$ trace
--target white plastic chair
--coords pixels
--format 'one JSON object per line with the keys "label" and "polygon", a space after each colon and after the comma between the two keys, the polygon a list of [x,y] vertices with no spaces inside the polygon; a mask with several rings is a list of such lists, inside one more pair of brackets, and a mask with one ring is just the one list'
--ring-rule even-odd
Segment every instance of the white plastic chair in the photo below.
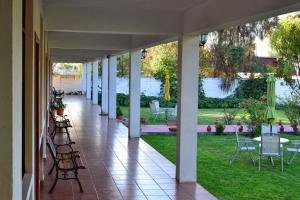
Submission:
{"label": "white plastic chair", "polygon": [[157,100],[153,100],[150,104],[150,111],[153,116],[154,114],[154,120],[156,120],[156,119],[159,115],[164,114],[164,111],[161,111],[159,106],[159,102]]}
{"label": "white plastic chair", "polygon": [[235,126],[236,143],[236,147],[235,152],[232,157],[230,161],[231,164],[237,157],[238,155],[241,151],[246,151],[248,152],[248,156],[251,161],[255,164],[255,162],[251,153],[251,151],[255,151],[256,149],[256,147],[250,145],[254,142],[252,140],[248,139],[244,139],[242,140],[239,138],[237,126]]}
{"label": "white plastic chair", "polygon": [[292,140],[291,142],[293,145],[293,147],[289,147],[288,146],[287,151],[290,152],[290,156],[288,162],[288,164],[292,164],[292,163],[295,158],[298,152],[299,154],[300,152],[300,140]]}
{"label": "white plastic chair", "polygon": [[[275,125],[270,132],[265,133],[265,131],[262,131],[261,137],[261,141],[259,155],[259,171],[261,168],[261,161],[262,157],[269,157],[273,166],[273,162],[272,158],[274,157],[278,157],[281,161],[281,169],[283,172],[283,149],[281,144],[280,143],[280,135],[277,131],[277,127]],[[263,127],[262,130],[265,130]]]}

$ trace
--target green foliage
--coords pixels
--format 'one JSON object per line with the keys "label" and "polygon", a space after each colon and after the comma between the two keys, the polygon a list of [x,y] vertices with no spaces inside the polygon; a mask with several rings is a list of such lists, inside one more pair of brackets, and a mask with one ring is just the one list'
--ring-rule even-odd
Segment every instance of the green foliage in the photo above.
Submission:
{"label": "green foliage", "polygon": [[291,126],[295,127],[295,126],[299,125],[300,121],[300,114],[299,99],[295,96],[293,96],[289,99],[287,99],[283,101],[282,102],[284,109],[284,111],[287,117],[290,122]]}
{"label": "green foliage", "polygon": [[272,49],[276,51],[279,57],[279,66],[276,73],[277,76],[285,79],[285,80],[291,88],[294,95],[300,96],[300,82],[292,80],[292,75],[298,75],[295,70],[299,71],[300,67],[299,63],[300,61],[300,16],[287,17],[279,21],[279,26],[271,33],[270,42]]}
{"label": "green foliage", "polygon": [[267,103],[265,98],[263,98],[258,100],[256,99],[250,99],[243,103],[242,107],[246,109],[248,113],[249,117],[248,117],[250,121],[249,122],[250,127],[252,127],[252,135],[255,136],[259,136],[261,133],[261,125],[266,122],[265,116],[265,112],[267,108]]}
{"label": "green foliage", "polygon": [[240,66],[242,62],[245,52],[244,48],[238,45],[231,45],[229,48],[228,53],[227,51],[228,55],[228,59],[231,59],[231,61],[233,64],[235,68],[239,69]]}
{"label": "green foliage", "polygon": [[238,86],[234,92],[234,96],[241,99],[247,99],[251,98],[255,99],[259,99],[259,98],[267,93],[267,86],[266,77],[261,78],[257,78],[251,77],[248,79],[241,79],[238,84]]}
{"label": "green foliage", "polygon": [[280,57],[288,61],[289,60],[293,62],[298,60],[298,56],[300,52],[300,17],[296,16],[292,17],[291,16],[280,20],[279,22],[279,26],[271,33],[270,42],[272,48],[278,53],[279,57]]}
{"label": "green foliage", "polygon": [[232,96],[228,96],[230,97],[222,98],[224,99],[219,98],[203,97],[198,99],[198,108],[222,108],[226,107],[231,108],[238,108],[241,102],[241,99],[236,98]]}
{"label": "green foliage", "polygon": [[128,76],[129,74],[129,53],[125,53],[127,54],[123,54],[117,58],[117,76],[120,77]]}
{"label": "green foliage", "polygon": [[123,116],[123,113],[119,105],[116,110],[116,115],[119,116]]}
{"label": "green foliage", "polygon": [[232,125],[235,118],[238,112],[238,110],[232,110],[232,109],[230,110],[225,107],[224,106],[223,113],[223,118],[226,125]]}
{"label": "green foliage", "polygon": [[216,135],[222,135],[224,132],[225,127],[221,122],[217,122],[216,126],[215,124],[216,131]]}
{"label": "green foliage", "polygon": [[59,99],[57,99],[51,103],[51,107],[54,109],[65,109],[66,105],[67,104],[64,104],[61,98]]}

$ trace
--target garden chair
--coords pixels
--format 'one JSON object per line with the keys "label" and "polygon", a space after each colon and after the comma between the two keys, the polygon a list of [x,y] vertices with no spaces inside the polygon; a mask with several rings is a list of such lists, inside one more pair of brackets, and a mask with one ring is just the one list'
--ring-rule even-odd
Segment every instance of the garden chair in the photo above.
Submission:
{"label": "garden chair", "polygon": [[288,162],[288,164],[292,164],[292,163],[295,158],[298,152],[299,154],[300,152],[300,140],[292,140],[291,142],[293,146],[294,147],[289,147],[288,146],[287,151],[290,152],[290,156]]}
{"label": "garden chair", "polygon": [[165,111],[160,110],[159,103],[157,100],[153,100],[150,104],[150,109],[151,115],[155,116],[154,117],[154,119],[155,121],[157,117],[162,114],[165,114]]}
{"label": "garden chair", "polygon": [[251,161],[255,164],[255,162],[252,155],[251,151],[257,150],[256,149],[256,147],[251,145],[252,143],[253,145],[253,141],[249,139],[241,139],[239,138],[238,129],[236,125],[235,127],[236,145],[236,149],[234,154],[233,155],[230,161],[230,163],[233,163],[241,151],[246,151],[248,152],[248,156]]}
{"label": "garden chair", "polygon": [[259,171],[261,168],[261,161],[262,157],[269,157],[273,166],[273,157],[278,157],[281,161],[281,169],[283,172],[283,149],[281,144],[280,143],[280,134],[278,133],[263,133],[262,131],[261,137],[261,141],[259,153]]}
{"label": "garden chair", "polygon": [[80,155],[78,151],[71,151],[67,153],[59,153],[55,147],[55,146],[51,138],[48,135],[47,140],[47,145],[54,163],[53,162],[53,166],[51,169],[48,174],[51,175],[55,167],[56,171],[55,180],[50,190],[49,191],[51,194],[56,185],[58,180],[70,180],[75,179],[77,182],[79,186],[80,192],[83,192],[82,186],[79,179],[78,174],[78,170],[81,169],[86,169],[80,157]]}
{"label": "garden chair", "polygon": [[72,141],[69,133],[68,128],[73,127],[68,119],[66,119],[66,115],[61,117],[61,115],[59,118],[55,117],[53,112],[51,110],[50,113],[50,118],[52,121],[54,126],[52,132],[50,133],[50,137],[51,137],[53,141],[57,133],[65,133],[67,136],[68,142],[71,143]]}

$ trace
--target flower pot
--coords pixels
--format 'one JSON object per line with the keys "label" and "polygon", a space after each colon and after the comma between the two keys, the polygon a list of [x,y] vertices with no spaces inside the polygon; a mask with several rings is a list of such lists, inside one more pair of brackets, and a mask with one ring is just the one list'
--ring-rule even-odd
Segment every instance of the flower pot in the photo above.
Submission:
{"label": "flower pot", "polygon": [[56,109],[56,114],[59,115],[64,115],[64,109]]}
{"label": "flower pot", "polygon": [[119,120],[123,120],[124,119],[123,115],[117,115],[117,117],[115,117]]}
{"label": "flower pot", "polygon": [[284,132],[284,126],[282,124],[280,127],[280,132]]}
{"label": "flower pot", "polygon": [[292,125],[293,131],[296,132],[298,131],[298,129],[297,125]]}
{"label": "flower pot", "polygon": [[243,126],[240,126],[238,129],[239,132],[243,132]]}
{"label": "flower pot", "polygon": [[148,123],[148,118],[144,117],[141,117],[141,123],[144,124]]}
{"label": "flower pot", "polygon": [[208,125],[207,128],[207,132],[211,132],[211,128],[212,129],[210,125]]}

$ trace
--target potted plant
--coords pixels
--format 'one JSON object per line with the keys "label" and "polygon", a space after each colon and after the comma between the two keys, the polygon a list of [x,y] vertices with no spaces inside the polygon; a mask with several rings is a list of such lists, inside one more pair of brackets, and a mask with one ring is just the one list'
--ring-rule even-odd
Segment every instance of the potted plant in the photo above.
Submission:
{"label": "potted plant", "polygon": [[57,101],[56,99],[55,106],[57,114],[58,115],[64,115],[64,110],[66,106],[67,105],[63,103],[62,99],[58,99]]}
{"label": "potted plant", "polygon": [[141,117],[141,124],[145,125],[146,124],[148,123],[148,118],[146,117]]}
{"label": "potted plant", "polygon": [[280,132],[284,132],[284,126],[282,124],[280,127]]}
{"label": "potted plant", "polygon": [[124,119],[122,110],[121,110],[120,106],[118,106],[116,112],[117,117],[115,117],[119,120],[123,120]]}
{"label": "potted plant", "polygon": [[238,129],[239,132],[243,132],[243,126],[241,124]]}
{"label": "potted plant", "polygon": [[216,125],[216,135],[222,135],[224,132],[225,127],[224,126],[222,123],[218,122]]}
{"label": "potted plant", "polygon": [[209,126],[208,124],[207,128],[207,132],[211,132],[212,129],[210,124]]}

